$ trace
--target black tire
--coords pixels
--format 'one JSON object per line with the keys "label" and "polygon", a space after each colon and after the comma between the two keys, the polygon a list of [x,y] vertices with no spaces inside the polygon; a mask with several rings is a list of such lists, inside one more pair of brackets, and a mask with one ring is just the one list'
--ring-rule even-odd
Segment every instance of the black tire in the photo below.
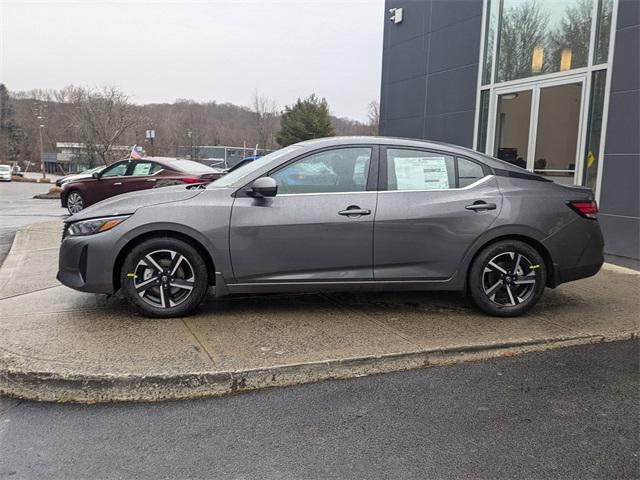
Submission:
{"label": "black tire", "polygon": [[156,318],[168,318],[184,316],[194,311],[200,305],[208,290],[208,271],[206,263],[198,251],[185,241],[170,237],[160,237],[147,240],[134,247],[127,255],[120,273],[121,288],[126,299],[143,315]]}
{"label": "black tire", "polygon": [[523,315],[533,308],[543,293],[546,284],[547,274],[544,259],[538,251],[527,243],[515,240],[502,240],[485,247],[476,257],[471,267],[468,280],[469,289],[472,297],[478,307],[486,313],[493,316],[508,317]]}
{"label": "black tire", "polygon": [[70,214],[74,214],[79,212],[84,209],[85,205],[85,200],[82,194],[79,190],[73,190],[69,191],[66,198],[66,202],[67,208]]}

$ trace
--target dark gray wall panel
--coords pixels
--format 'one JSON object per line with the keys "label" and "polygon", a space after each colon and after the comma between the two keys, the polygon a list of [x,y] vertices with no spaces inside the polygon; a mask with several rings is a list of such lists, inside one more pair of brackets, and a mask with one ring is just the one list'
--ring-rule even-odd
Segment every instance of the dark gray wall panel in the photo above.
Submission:
{"label": "dark gray wall panel", "polygon": [[613,66],[614,74],[611,87],[614,92],[626,91],[630,90],[637,89],[640,84],[640,69],[637,61],[630,60],[639,54],[638,47],[640,44],[640,26],[637,25],[632,27],[628,27],[623,30],[618,31],[615,46],[615,50]]}
{"label": "dark gray wall panel", "polygon": [[423,117],[411,117],[413,118],[408,118],[389,120],[383,126],[381,123],[381,129],[384,128],[385,134],[387,136],[398,137],[421,138],[423,129]]}
{"label": "dark gray wall panel", "polygon": [[606,155],[605,162],[606,168],[603,169],[603,185],[613,185],[616,187],[603,189],[601,196],[601,211],[604,213],[610,213],[618,215],[640,217],[640,191],[639,187],[640,175],[640,154],[632,155]]}
{"label": "dark gray wall panel", "polygon": [[387,94],[387,103],[385,111],[386,115],[385,121],[394,119],[418,116],[423,115],[423,109],[425,94],[425,84],[423,76],[401,81],[388,85]]}
{"label": "dark gray wall panel", "polygon": [[[482,0],[427,0],[417,1],[387,0],[385,6],[385,17],[382,85],[381,89],[380,134],[437,140],[471,146],[472,142],[482,15]],[[392,24],[388,19],[388,9],[404,7],[404,21],[400,24]]]}
{"label": "dark gray wall panel", "polygon": [[477,81],[475,77],[477,73],[477,64],[465,67],[441,72],[429,76],[428,82],[427,99],[427,115],[456,112],[467,110],[475,110],[476,89]]}
{"label": "dark gray wall panel", "polygon": [[[385,39],[385,46],[390,47],[406,41],[415,37],[425,35],[425,23],[427,23],[427,17],[429,9],[426,1],[399,0],[391,1],[387,0],[385,7],[385,27],[384,31]],[[389,20],[390,16],[389,11],[390,8],[399,8],[403,8],[403,22],[399,24],[394,24]]]}
{"label": "dark gray wall panel", "polygon": [[[477,22],[477,16],[470,19],[448,26],[433,32],[430,35],[431,46],[429,58],[429,72],[437,72],[458,67],[465,66],[478,63],[478,43],[481,36],[481,22]],[[473,82],[475,88],[477,81],[477,77],[474,77]]]}
{"label": "dark gray wall panel", "polygon": [[425,133],[424,138],[434,140],[450,143],[467,147],[471,147],[473,138],[474,110],[464,112],[448,113],[436,115],[428,115],[425,120]]}
{"label": "dark gray wall panel", "polygon": [[640,91],[636,89],[631,91],[619,92],[611,91],[609,110],[609,114],[607,126],[606,149],[606,153],[636,153],[640,152],[640,142],[638,133],[640,129],[638,110],[640,106]]}
{"label": "dark gray wall panel", "polygon": [[[410,40],[402,44],[391,47],[386,50],[384,56],[387,60],[387,75],[385,80],[389,83],[394,83],[398,81],[426,75],[427,59],[427,48],[428,42],[423,35]],[[413,57],[408,62],[407,56],[408,51],[413,52]]]}
{"label": "dark gray wall panel", "polygon": [[609,254],[632,258],[640,258],[640,219],[636,218],[611,216],[603,214],[598,217],[603,231],[605,243],[605,252]]}
{"label": "dark gray wall panel", "polygon": [[640,22],[640,0],[619,0],[619,10],[617,22],[617,30],[623,29],[632,25],[638,25]]}
{"label": "dark gray wall panel", "polygon": [[611,74],[611,88],[600,195],[601,223],[606,243],[605,252],[612,254],[636,258],[640,258],[640,249],[638,237],[640,233],[640,200],[639,196],[640,182],[640,80],[638,72],[640,71],[639,33],[640,25],[640,2],[636,0],[620,0],[619,6]]}
{"label": "dark gray wall panel", "polygon": [[431,18],[432,32],[435,28],[439,28],[466,20],[473,17],[482,15],[482,1],[474,0],[438,0],[432,2]]}

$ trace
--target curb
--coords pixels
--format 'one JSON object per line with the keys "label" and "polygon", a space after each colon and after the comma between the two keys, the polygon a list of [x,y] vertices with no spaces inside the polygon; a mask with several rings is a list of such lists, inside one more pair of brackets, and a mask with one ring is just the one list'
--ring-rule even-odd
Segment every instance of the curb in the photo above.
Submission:
{"label": "curb", "polygon": [[24,372],[0,367],[0,394],[26,400],[67,403],[149,402],[195,399],[247,392],[266,388],[296,385],[401,371],[512,356],[570,346],[628,340],[639,338],[640,332],[634,331],[617,334],[572,337],[526,342],[509,342],[417,351],[397,354],[351,358],[318,362],[283,365],[262,369],[208,373],[192,373],[170,376],[61,376],[38,372]]}

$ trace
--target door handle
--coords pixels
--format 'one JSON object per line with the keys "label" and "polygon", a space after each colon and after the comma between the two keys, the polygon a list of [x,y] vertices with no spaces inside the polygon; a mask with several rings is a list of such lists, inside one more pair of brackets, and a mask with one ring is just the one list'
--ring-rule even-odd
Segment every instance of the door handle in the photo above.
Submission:
{"label": "door handle", "polygon": [[122,182],[116,182],[112,185],[117,186],[123,185],[122,184]]}
{"label": "door handle", "polygon": [[338,214],[343,216],[354,217],[365,215],[369,215],[371,214],[371,210],[367,209],[363,209],[358,206],[352,205],[343,210],[339,211]]}
{"label": "door handle", "polygon": [[477,201],[473,203],[473,204],[465,206],[465,209],[475,211],[490,210],[494,210],[497,208],[495,203],[489,203],[482,201]]}

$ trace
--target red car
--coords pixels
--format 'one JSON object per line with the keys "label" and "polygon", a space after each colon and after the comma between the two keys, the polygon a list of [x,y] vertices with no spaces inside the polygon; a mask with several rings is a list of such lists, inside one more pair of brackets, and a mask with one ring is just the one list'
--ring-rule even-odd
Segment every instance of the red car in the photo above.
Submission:
{"label": "red car", "polygon": [[64,184],[61,194],[62,207],[67,208],[70,213],[74,214],[91,205],[114,196],[129,192],[183,183],[200,183],[212,181],[224,175],[224,171],[189,160],[161,157],[148,157],[138,160],[125,160],[117,162],[99,172],[94,173],[91,177],[78,179]]}

